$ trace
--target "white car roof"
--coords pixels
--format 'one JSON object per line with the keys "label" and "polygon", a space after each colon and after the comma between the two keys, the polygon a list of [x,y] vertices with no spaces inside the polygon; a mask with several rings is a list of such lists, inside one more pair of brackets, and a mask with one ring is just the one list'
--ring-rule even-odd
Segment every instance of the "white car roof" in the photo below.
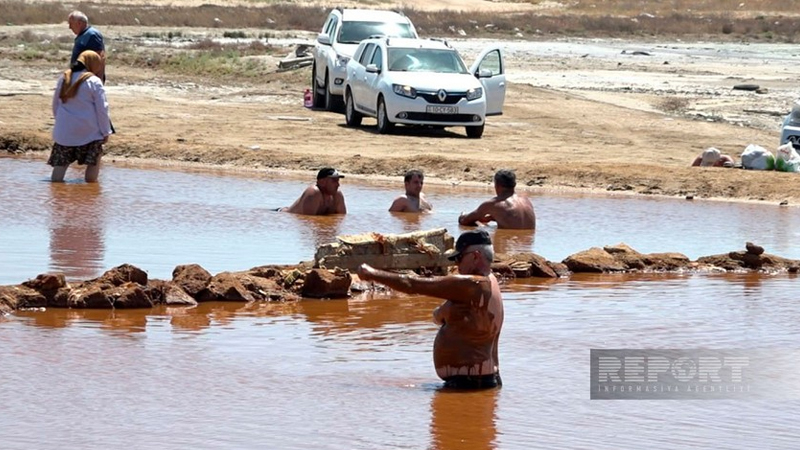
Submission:
{"label": "white car roof", "polygon": [[[437,49],[456,51],[454,49],[443,42],[439,40],[429,39],[398,38],[397,38],[389,38],[387,48],[414,48]],[[372,41],[382,41],[388,38],[377,38],[376,38]]]}
{"label": "white car roof", "polygon": [[354,9],[344,9],[342,12],[343,21],[383,22],[393,23],[405,23],[410,22],[408,18],[396,12],[387,10]]}

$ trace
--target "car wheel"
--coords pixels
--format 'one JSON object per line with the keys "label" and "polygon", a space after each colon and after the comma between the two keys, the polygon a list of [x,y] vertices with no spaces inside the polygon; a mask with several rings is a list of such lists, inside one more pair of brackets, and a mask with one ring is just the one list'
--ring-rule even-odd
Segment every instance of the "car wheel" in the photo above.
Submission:
{"label": "car wheel", "polygon": [[466,129],[467,136],[470,138],[481,138],[482,135],[484,131],[484,125],[479,125],[481,126],[467,126]]}
{"label": "car wheel", "polygon": [[345,117],[347,126],[354,127],[360,126],[362,122],[363,115],[357,111],[356,112],[352,92],[348,89],[345,94]]}
{"label": "car wheel", "polygon": [[328,73],[326,73],[325,80],[325,96],[324,100],[325,104],[325,110],[330,111],[337,111],[336,97],[331,93],[330,88],[330,82]]}
{"label": "car wheel", "polygon": [[378,101],[377,122],[377,129],[380,134],[386,134],[390,132],[394,124],[389,120],[387,114],[384,100],[381,96]]}
{"label": "car wheel", "polygon": [[316,72],[316,65],[313,65],[312,68],[311,82],[312,102],[312,108],[319,108],[323,106],[324,97],[319,93],[320,89],[316,80],[317,73]]}

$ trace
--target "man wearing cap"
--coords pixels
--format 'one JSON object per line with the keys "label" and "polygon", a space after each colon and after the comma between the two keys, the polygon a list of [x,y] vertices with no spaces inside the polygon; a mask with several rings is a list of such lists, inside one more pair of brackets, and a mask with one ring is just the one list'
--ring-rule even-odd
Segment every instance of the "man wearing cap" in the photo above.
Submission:
{"label": "man wearing cap", "polygon": [[291,206],[279,209],[281,211],[306,215],[319,215],[346,214],[347,211],[343,194],[339,190],[339,179],[345,177],[333,168],[323,168],[318,172],[316,184],[306,188],[302,194]]}
{"label": "man wearing cap", "polygon": [[417,212],[430,211],[432,206],[421,192],[424,184],[424,176],[422,172],[414,169],[406,172],[404,178],[405,190],[405,194],[398,197],[394,200],[389,210],[391,212]]}
{"label": "man wearing cap", "polygon": [[499,373],[498,342],[504,319],[504,312],[499,284],[491,269],[494,253],[490,237],[483,229],[464,232],[458,239],[454,250],[447,258],[456,262],[459,274],[439,277],[419,277],[378,270],[366,264],[361,265],[357,272],[361,280],[378,282],[398,291],[440,298],[447,300],[433,311],[433,321],[440,326],[433,345],[433,361],[438,376],[445,381],[444,387],[459,389],[478,389],[500,387],[502,383]]}
{"label": "man wearing cap", "polygon": [[498,170],[494,177],[494,184],[496,196],[491,199],[480,204],[474,211],[467,213],[462,212],[458,218],[459,224],[466,226],[476,226],[478,222],[485,223],[496,221],[498,229],[536,229],[536,220],[533,205],[527,197],[520,196],[515,193],[516,179],[514,172],[509,170]]}

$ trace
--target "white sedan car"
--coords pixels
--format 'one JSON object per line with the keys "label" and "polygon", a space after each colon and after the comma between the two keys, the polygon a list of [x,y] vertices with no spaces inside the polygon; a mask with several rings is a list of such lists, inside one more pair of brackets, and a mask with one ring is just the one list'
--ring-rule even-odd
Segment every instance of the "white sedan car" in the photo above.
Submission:
{"label": "white sedan car", "polygon": [[505,96],[505,77],[502,56],[499,48],[491,47],[483,51],[473,66],[468,70],[457,51],[441,40],[376,37],[362,41],[351,60],[347,64],[344,90],[346,122],[348,126],[360,126],[363,116],[376,117],[379,134],[389,133],[394,124],[418,125],[444,127],[464,126],[468,137],[479,138],[483,135],[486,116],[501,114]]}

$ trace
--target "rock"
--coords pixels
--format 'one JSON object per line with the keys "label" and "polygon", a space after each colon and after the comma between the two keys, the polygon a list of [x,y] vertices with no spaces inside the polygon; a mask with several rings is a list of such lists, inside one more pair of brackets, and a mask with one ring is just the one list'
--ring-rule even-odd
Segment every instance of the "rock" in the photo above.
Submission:
{"label": "rock", "polygon": [[87,308],[98,309],[108,309],[113,308],[113,300],[108,297],[103,290],[96,285],[87,283],[79,287],[72,289],[69,293],[66,302],[66,307],[83,309]]}
{"label": "rock", "polygon": [[750,242],[746,242],[745,248],[746,248],[748,254],[758,255],[762,255],[764,252],[764,248],[758,245],[754,244]]}
{"label": "rock", "polygon": [[163,304],[171,306],[193,306],[197,305],[197,301],[186,293],[183,289],[170,281],[158,280],[151,280],[144,289],[153,304]]}
{"label": "rock", "polygon": [[577,273],[585,272],[596,273],[617,272],[624,271],[628,268],[625,264],[617,260],[613,255],[598,247],[594,247],[587,250],[582,251],[567,257],[563,262],[572,272]]}
{"label": "rock", "polygon": [[501,278],[505,278],[514,279],[516,274],[509,264],[501,262],[495,262],[491,264],[491,269],[493,273],[497,276]]}
{"label": "rock", "polygon": [[43,295],[47,303],[51,303],[59,289],[66,287],[67,285],[64,274],[40,274],[34,279],[22,283],[22,285],[31,288]]}
{"label": "rock", "polygon": [[104,292],[107,297],[115,309],[148,308],[152,307],[153,303],[140,284],[132,282],[128,282],[120,286],[112,288]]}
{"label": "rock", "polygon": [[561,263],[553,262],[548,262],[548,266],[555,272],[558,277],[567,277],[571,275],[569,268],[565,264]]}
{"label": "rock", "polygon": [[513,273],[515,278],[529,278],[531,275],[531,268],[532,264],[528,262],[520,261],[516,261],[508,265]]}
{"label": "rock", "polygon": [[558,278],[559,276],[551,266],[552,263],[548,261],[542,256],[532,253],[514,253],[512,254],[500,254],[496,255],[496,259],[506,262],[517,278],[537,277],[548,278]]}
{"label": "rock", "polygon": [[206,289],[212,278],[211,274],[199,265],[195,264],[190,264],[186,265],[179,265],[173,270],[173,274],[172,282],[184,290],[187,294],[196,299],[201,292]]}
{"label": "rock", "polygon": [[146,286],[148,282],[148,276],[144,271],[130,264],[123,264],[105,272],[97,281],[104,281],[116,286],[120,286],[126,283],[131,282],[136,283],[142,286]]}
{"label": "rock", "polygon": [[652,253],[643,255],[643,261],[648,270],[661,271],[673,271],[689,267],[692,262],[688,257],[680,253],[674,252],[668,252],[664,253]]}
{"label": "rock", "polygon": [[65,276],[62,274],[39,274],[36,278],[23,282],[22,285],[38,291],[56,291],[62,287],[66,286]]}
{"label": "rock", "polygon": [[45,296],[36,290],[23,285],[18,285],[14,286],[0,286],[0,313],[8,312],[22,308],[34,308],[47,306],[47,300]]}
{"label": "rock", "polygon": [[270,278],[252,277],[249,283],[245,283],[245,287],[253,294],[256,299],[268,301],[296,301],[301,298],[297,295],[284,289],[282,283],[282,278]]}
{"label": "rock", "polygon": [[324,269],[312,269],[305,273],[305,281],[301,291],[303,297],[318,298],[341,298],[348,297],[350,285],[352,281],[350,273],[344,270],[339,270],[331,271]]}
{"label": "rock", "polygon": [[249,302],[255,300],[248,290],[238,278],[233,273],[227,272],[223,272],[212,277],[207,287],[195,297],[198,302],[209,301],[242,301]]}

